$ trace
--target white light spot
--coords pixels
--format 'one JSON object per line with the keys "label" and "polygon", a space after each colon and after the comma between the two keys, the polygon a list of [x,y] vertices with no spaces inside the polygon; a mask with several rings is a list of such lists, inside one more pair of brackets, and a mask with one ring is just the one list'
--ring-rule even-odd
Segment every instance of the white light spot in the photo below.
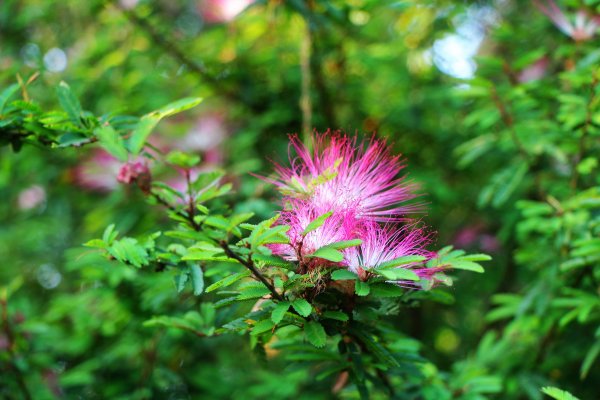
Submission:
{"label": "white light spot", "polygon": [[64,70],[67,66],[67,58],[66,54],[62,49],[58,48],[52,48],[45,54],[43,59],[45,68],[52,72],[60,72]]}
{"label": "white light spot", "polygon": [[39,67],[41,56],[40,48],[37,44],[33,43],[29,43],[21,49],[21,56],[23,59],[25,64],[30,67],[35,68]]}
{"label": "white light spot", "polygon": [[437,68],[444,73],[462,79],[469,79],[473,77],[476,70],[476,65],[474,59],[485,36],[486,31],[488,27],[497,23],[499,18],[497,12],[493,9],[489,7],[478,7],[474,6],[469,9],[455,21],[456,27],[456,33],[446,35],[441,39],[435,41],[432,48],[433,54],[433,61]]}
{"label": "white light spot", "polygon": [[37,275],[37,279],[40,285],[46,289],[53,289],[57,287],[60,283],[62,279],[62,276],[54,266],[50,264],[43,264],[38,268]]}

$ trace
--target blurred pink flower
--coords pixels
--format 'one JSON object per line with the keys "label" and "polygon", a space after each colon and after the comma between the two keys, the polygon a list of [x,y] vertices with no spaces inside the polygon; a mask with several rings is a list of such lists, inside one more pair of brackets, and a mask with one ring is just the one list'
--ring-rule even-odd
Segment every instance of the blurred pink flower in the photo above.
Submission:
{"label": "blurred pink flower", "polygon": [[117,188],[119,184],[117,179],[122,163],[114,157],[102,149],[94,149],[92,155],[78,165],[74,170],[74,176],[75,182],[83,188],[95,191],[108,192]]}
{"label": "blurred pink flower", "polygon": [[220,164],[223,160],[223,155],[221,145],[228,136],[228,131],[223,116],[217,113],[205,114],[200,118],[192,129],[180,140],[175,143],[174,147],[183,151],[202,152],[204,162],[211,164]]}
{"label": "blurred pink flower", "polygon": [[453,242],[456,247],[467,248],[477,247],[483,251],[488,252],[497,252],[500,248],[500,243],[495,236],[486,232],[483,224],[479,223],[475,223],[460,230],[455,237]]}
{"label": "blurred pink flower", "polygon": [[140,187],[144,190],[148,188],[150,183],[150,173],[146,159],[140,158],[123,163],[102,149],[95,149],[90,157],[81,162],[74,170],[74,179],[77,184],[86,189],[103,192],[109,192],[115,190],[119,185],[119,183],[129,184],[136,181]]}
{"label": "blurred pink flower", "polygon": [[28,210],[36,207],[40,205],[45,202],[46,198],[46,192],[44,188],[38,185],[33,185],[21,191],[18,196],[18,205],[19,209],[24,210]]}
{"label": "blurred pink flower", "polygon": [[144,174],[149,174],[149,170],[147,165],[144,160],[139,160],[137,161],[131,161],[124,164],[120,167],[117,177],[118,181],[125,184],[129,184],[135,181],[139,177]]}
{"label": "blurred pink flower", "polygon": [[522,83],[538,80],[545,76],[550,62],[548,56],[543,56],[520,71],[517,77],[518,81]]}
{"label": "blurred pink flower", "polygon": [[227,22],[232,20],[256,0],[201,0],[199,6],[200,14],[205,21],[209,23],[218,23]]}
{"label": "blurred pink flower", "polygon": [[576,41],[585,41],[591,39],[596,33],[600,25],[600,16],[596,15],[590,15],[586,10],[578,10],[575,16],[574,23],[570,21],[558,5],[552,0],[533,0],[534,5],[551,20],[558,29],[571,38]]}
{"label": "blurred pink flower", "polygon": [[119,4],[121,8],[128,10],[135,8],[139,1],[140,0],[119,0]]}

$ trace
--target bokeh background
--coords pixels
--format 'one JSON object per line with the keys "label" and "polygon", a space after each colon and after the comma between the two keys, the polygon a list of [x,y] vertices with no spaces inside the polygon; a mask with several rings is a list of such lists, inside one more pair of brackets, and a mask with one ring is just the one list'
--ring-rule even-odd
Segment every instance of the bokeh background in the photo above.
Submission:
{"label": "bokeh background", "polygon": [[[494,256],[484,275],[458,274],[454,287],[440,291],[437,300],[406,308],[395,319],[398,328],[431,364],[431,378],[455,382],[456,390],[441,395],[424,388],[399,398],[541,399],[540,386],[553,383],[586,399],[600,399],[600,370],[589,353],[598,354],[598,274],[560,275],[561,248],[576,238],[575,234],[559,243],[552,233],[532,240],[517,200],[546,201],[549,195],[561,201],[570,194],[573,172],[584,158],[577,145],[582,125],[568,119],[582,110],[593,138],[595,115],[593,68],[598,59],[596,1],[535,2],[506,0],[468,2],[367,0],[332,1],[302,0],[50,1],[44,0],[0,1],[0,83],[4,86],[36,75],[27,94],[44,108],[56,107],[55,85],[66,80],[85,108],[98,115],[107,113],[141,115],[187,95],[205,97],[201,106],[160,123],[151,139],[156,148],[190,150],[202,156],[204,168],[224,167],[240,199],[236,207],[266,218],[274,214],[274,191],[250,173],[269,174],[270,161],[287,159],[287,134],[337,129],[384,137],[406,158],[409,177],[419,183],[429,211],[421,217],[437,234],[436,249],[446,244]],[[197,338],[185,333],[144,326],[144,322],[159,312],[182,313],[201,304],[197,298],[176,293],[170,275],[148,274],[112,263],[80,246],[100,234],[111,222],[128,235],[159,230],[167,222],[157,208],[146,204],[140,192],[116,182],[120,163],[95,146],[55,150],[28,145],[16,153],[8,147],[0,148],[0,283],[10,294],[7,317],[24,333],[17,360],[34,398],[128,399],[163,398],[301,399],[354,398],[356,393],[331,394],[331,380],[316,380],[310,367],[276,355],[253,355],[244,337]],[[552,302],[568,284],[587,294],[588,316],[576,315],[560,326],[557,321],[577,306],[554,310]],[[10,372],[6,332],[0,332],[0,397],[20,399],[19,383]],[[596,160],[579,169],[575,190],[595,187]],[[176,186],[181,179],[156,167],[153,174]],[[588,212],[585,222],[596,221],[597,211]],[[517,160],[520,153],[528,163],[524,170]],[[583,238],[598,237],[593,228]],[[584,374],[580,368],[590,358]]]}

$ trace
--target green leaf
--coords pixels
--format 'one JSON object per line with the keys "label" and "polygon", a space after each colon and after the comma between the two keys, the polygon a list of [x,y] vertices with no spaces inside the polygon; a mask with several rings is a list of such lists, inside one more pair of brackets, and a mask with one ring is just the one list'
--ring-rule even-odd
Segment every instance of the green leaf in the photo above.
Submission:
{"label": "green leaf", "polygon": [[390,280],[402,280],[419,281],[420,277],[413,271],[405,268],[381,269],[377,269],[372,271],[380,275],[381,275]]}
{"label": "green leaf", "polygon": [[115,239],[118,235],[118,233],[115,229],[115,224],[110,224],[110,225],[106,227],[103,233],[102,240],[108,245],[110,245]]}
{"label": "green leaf", "polygon": [[80,124],[80,118],[82,113],[82,109],[80,103],[72,92],[68,84],[63,81],[61,81],[57,87],[57,93],[59,102],[61,106],[67,113],[72,121],[78,125]]}
{"label": "green leaf", "polygon": [[129,149],[132,154],[136,155],[140,152],[143,147],[145,143],[147,138],[158,123],[161,120],[155,116],[151,115],[145,115],[140,119],[138,123],[134,129],[130,138],[128,144]]}
{"label": "green leaf", "polygon": [[201,103],[203,100],[203,98],[195,97],[188,97],[170,103],[162,107],[156,111],[150,114],[158,114],[162,118],[163,118],[185,111],[194,107]]}
{"label": "green leaf", "polygon": [[451,261],[450,265],[451,263],[452,268],[456,269],[467,270],[475,272],[481,273],[485,272],[482,266],[476,263],[470,261],[466,261],[458,260],[456,261]]}
{"label": "green leaf", "polygon": [[590,349],[587,353],[581,367],[580,374],[581,380],[585,379],[594,362],[600,353],[600,341],[597,341]]}
{"label": "green leaf", "polygon": [[292,301],[292,306],[300,315],[304,317],[308,317],[311,314],[312,310],[312,306],[305,299],[299,298]]}
{"label": "green leaf", "polygon": [[83,244],[83,246],[97,248],[104,249],[106,248],[106,244],[103,240],[99,239],[93,239]]}
{"label": "green leaf", "polygon": [[328,260],[334,262],[340,262],[344,259],[344,255],[339,251],[330,247],[326,246],[320,248],[313,253],[306,256],[309,257],[320,258]]}
{"label": "green leaf", "polygon": [[555,387],[545,387],[540,390],[545,394],[546,394],[554,399],[559,400],[579,400],[579,399],[569,393],[569,392],[561,390]]}
{"label": "green leaf", "polygon": [[349,364],[347,363],[341,363],[328,368],[326,368],[316,376],[316,381],[320,381],[324,379],[333,374],[340,372],[349,368]]}
{"label": "green leaf", "polygon": [[262,320],[258,322],[253,326],[252,330],[251,335],[258,335],[266,332],[271,331],[274,326],[274,322],[270,320],[266,319],[267,320]]}
{"label": "green leaf", "polygon": [[357,275],[345,269],[338,269],[334,271],[333,271],[331,275],[331,279],[336,280],[353,280],[358,279]]}
{"label": "green leaf", "polygon": [[268,266],[275,266],[283,268],[290,270],[295,270],[296,266],[292,263],[285,260],[279,257],[271,255],[257,254],[253,254],[252,257],[255,261],[261,262]]}
{"label": "green leaf", "polygon": [[204,288],[204,281],[203,272],[201,268],[198,264],[194,263],[190,265],[190,270],[191,274],[193,291],[194,295],[198,296],[203,292]]}
{"label": "green leaf", "polygon": [[303,237],[304,236],[313,231],[317,229],[323,225],[327,218],[329,218],[333,213],[334,212],[330,211],[318,217],[307,225],[307,226],[302,233]]}
{"label": "green leaf", "polygon": [[275,324],[279,324],[285,315],[285,314],[288,310],[291,304],[289,302],[286,301],[278,303],[272,311],[271,315],[271,319]]}
{"label": "green leaf", "polygon": [[397,267],[403,265],[421,262],[427,259],[423,256],[412,255],[408,255],[410,256],[405,256],[390,260],[380,264],[377,268],[378,270]]}
{"label": "green leaf", "polygon": [[17,84],[12,84],[7,88],[0,93],[0,114],[2,114],[4,108],[8,100],[17,92],[21,85]]}
{"label": "green leaf", "polygon": [[399,297],[404,295],[405,291],[400,287],[394,284],[385,283],[381,282],[383,283],[378,283],[370,284],[371,290],[370,296],[375,297],[382,298],[389,297]]}
{"label": "green leaf", "polygon": [[315,321],[309,321],[304,326],[304,331],[306,339],[314,346],[318,348],[324,347],[326,343],[326,334],[324,329],[322,325]]}
{"label": "green leaf", "polygon": [[105,125],[94,130],[94,134],[98,139],[101,146],[108,152],[115,157],[121,161],[127,161],[128,153],[123,140],[121,136],[115,131],[113,127],[109,125]]}
{"label": "green leaf", "polygon": [[261,298],[269,294],[270,294],[270,292],[268,288],[264,287],[251,287],[241,291],[241,292],[237,297],[238,300],[247,300],[252,299]]}
{"label": "green leaf", "polygon": [[492,260],[492,257],[486,254],[478,253],[480,254],[469,254],[461,257],[460,259],[466,261],[473,261],[471,262],[478,261],[487,261]]}
{"label": "green leaf", "polygon": [[200,162],[200,156],[194,154],[190,154],[179,151],[170,151],[165,158],[168,163],[184,168],[192,168]]}
{"label": "green leaf", "polygon": [[352,239],[354,240],[350,240],[335,242],[328,245],[326,247],[332,248],[338,250],[345,249],[351,247],[358,246],[362,244],[362,240],[358,239]]}
{"label": "green leaf", "polygon": [[143,322],[143,326],[147,327],[162,326],[186,330],[194,332],[196,331],[196,327],[193,322],[189,319],[175,317],[161,316],[157,316]]}
{"label": "green leaf", "polygon": [[254,212],[249,212],[245,213],[235,214],[229,217],[229,225],[228,229],[231,230],[232,228],[237,226],[243,223],[248,220],[254,216]]}
{"label": "green leaf", "polygon": [[189,278],[189,273],[188,271],[184,271],[180,273],[175,277],[175,283],[177,292],[180,293],[184,290],[186,284]]}
{"label": "green leaf", "polygon": [[323,318],[336,320],[340,321],[345,322],[349,320],[349,316],[346,314],[340,311],[324,311],[322,315]]}
{"label": "green leaf", "polygon": [[222,287],[226,287],[231,285],[236,282],[250,275],[250,271],[242,271],[244,272],[237,273],[226,277],[212,284],[206,288],[206,292],[211,292]]}
{"label": "green leaf", "polygon": [[199,104],[203,100],[200,98],[185,98],[167,105],[158,110],[145,115],[142,117],[134,129],[128,143],[130,152],[137,155],[142,149],[148,137],[160,120],[166,117],[189,109]]}
{"label": "green leaf", "polygon": [[113,257],[119,261],[130,264],[139,268],[148,265],[148,255],[146,249],[138,244],[137,239],[127,237],[120,240],[115,240],[109,248],[108,251]]}
{"label": "green leaf", "polygon": [[377,359],[378,359],[386,365],[399,368],[400,364],[396,358],[383,345],[376,341],[374,337],[362,329],[357,329],[356,327],[351,330]]}
{"label": "green leaf", "polygon": [[359,296],[367,296],[370,292],[370,287],[368,283],[360,280],[356,280],[355,283],[355,293]]}

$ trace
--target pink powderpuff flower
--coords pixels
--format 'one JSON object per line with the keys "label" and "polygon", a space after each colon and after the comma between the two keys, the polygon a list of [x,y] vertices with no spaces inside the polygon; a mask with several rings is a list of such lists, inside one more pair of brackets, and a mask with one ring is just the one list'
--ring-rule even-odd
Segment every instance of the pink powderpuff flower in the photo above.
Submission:
{"label": "pink powderpuff flower", "polygon": [[175,143],[175,147],[184,151],[195,151],[204,152],[218,147],[228,137],[228,132],[223,115],[215,112],[207,114],[198,119],[194,126],[182,139]]}
{"label": "pink powderpuff flower", "polygon": [[517,78],[518,82],[523,83],[529,82],[541,79],[546,75],[550,62],[549,58],[547,56],[543,56],[534,62],[523,69],[519,72]]}
{"label": "pink powderpuff flower", "polygon": [[533,0],[534,5],[553,22],[556,27],[577,42],[591,40],[600,26],[600,16],[597,15],[591,16],[584,10],[579,10],[575,17],[574,24],[570,21],[558,5],[552,0]]}
{"label": "pink powderpuff flower", "polygon": [[232,20],[254,2],[254,0],[202,0],[199,5],[199,10],[204,20],[209,23],[218,23],[227,22]]}
{"label": "pink powderpuff flower", "polygon": [[487,231],[485,225],[481,223],[476,223],[465,227],[458,231],[453,241],[454,245],[460,248],[464,248],[475,247],[487,252],[493,253],[498,251],[501,246],[497,237]]}
{"label": "pink powderpuff flower", "polygon": [[[350,212],[338,211],[333,211],[332,215],[327,218],[321,226],[305,235],[302,233],[311,222],[330,211],[303,200],[289,200],[287,209],[281,212],[278,223],[290,227],[287,234],[291,243],[287,244],[274,244],[269,246],[274,253],[289,261],[300,261],[320,248],[331,243],[358,238],[355,233],[359,222]],[[328,264],[326,260],[316,258],[312,260],[311,265]]]}
{"label": "pink powderpuff flower", "polygon": [[115,190],[118,186],[117,176],[122,165],[121,162],[107,152],[101,149],[95,149],[90,157],[83,161],[75,168],[73,173],[75,182],[80,186],[86,189],[102,192],[109,192]]}
{"label": "pink powderpuff flower", "polygon": [[131,161],[124,164],[120,168],[117,176],[117,180],[122,183],[126,184],[130,184],[136,180],[141,176],[145,174],[149,174],[149,170],[146,162],[142,160],[136,161]]}
{"label": "pink powderpuff flower", "polygon": [[[405,256],[423,256],[427,260],[435,257],[435,253],[424,248],[431,242],[431,235],[422,228],[412,225],[404,225],[399,228],[388,226],[383,227],[376,223],[368,223],[363,228],[360,237],[362,241],[361,245],[343,250],[345,258],[343,262],[351,272],[355,273],[362,279],[366,279],[366,272],[380,266],[386,262]],[[413,270],[419,277],[428,278],[440,269],[432,268],[416,268],[421,263],[410,263],[397,267]],[[403,285],[410,285],[414,282],[406,281],[399,281],[395,283]]]}
{"label": "pink powderpuff flower", "polygon": [[323,134],[316,133],[313,137],[313,150],[311,151],[294,135],[290,135],[290,168],[275,163],[275,171],[278,176],[274,179],[265,178],[265,180],[277,186],[284,196],[291,198],[301,198],[309,201],[320,209],[343,210],[352,210],[358,218],[382,222],[406,220],[405,215],[419,210],[418,205],[409,205],[405,203],[417,197],[415,193],[416,185],[407,182],[405,176],[398,176],[405,165],[399,156],[393,156],[386,141],[373,138],[358,143],[356,136],[352,137],[336,132],[327,131]]}
{"label": "pink powderpuff flower", "polygon": [[124,163],[120,161],[107,152],[101,149],[95,149],[91,156],[82,162],[74,169],[73,173],[75,182],[80,186],[86,189],[102,192],[110,192],[116,189],[120,183],[130,184],[136,180],[143,190],[149,183],[150,174],[146,159],[141,158]]}
{"label": "pink powderpuff flower", "polygon": [[27,210],[32,209],[41,205],[46,201],[46,192],[44,188],[38,185],[33,185],[21,191],[18,196],[18,205],[19,209],[23,210]]}

